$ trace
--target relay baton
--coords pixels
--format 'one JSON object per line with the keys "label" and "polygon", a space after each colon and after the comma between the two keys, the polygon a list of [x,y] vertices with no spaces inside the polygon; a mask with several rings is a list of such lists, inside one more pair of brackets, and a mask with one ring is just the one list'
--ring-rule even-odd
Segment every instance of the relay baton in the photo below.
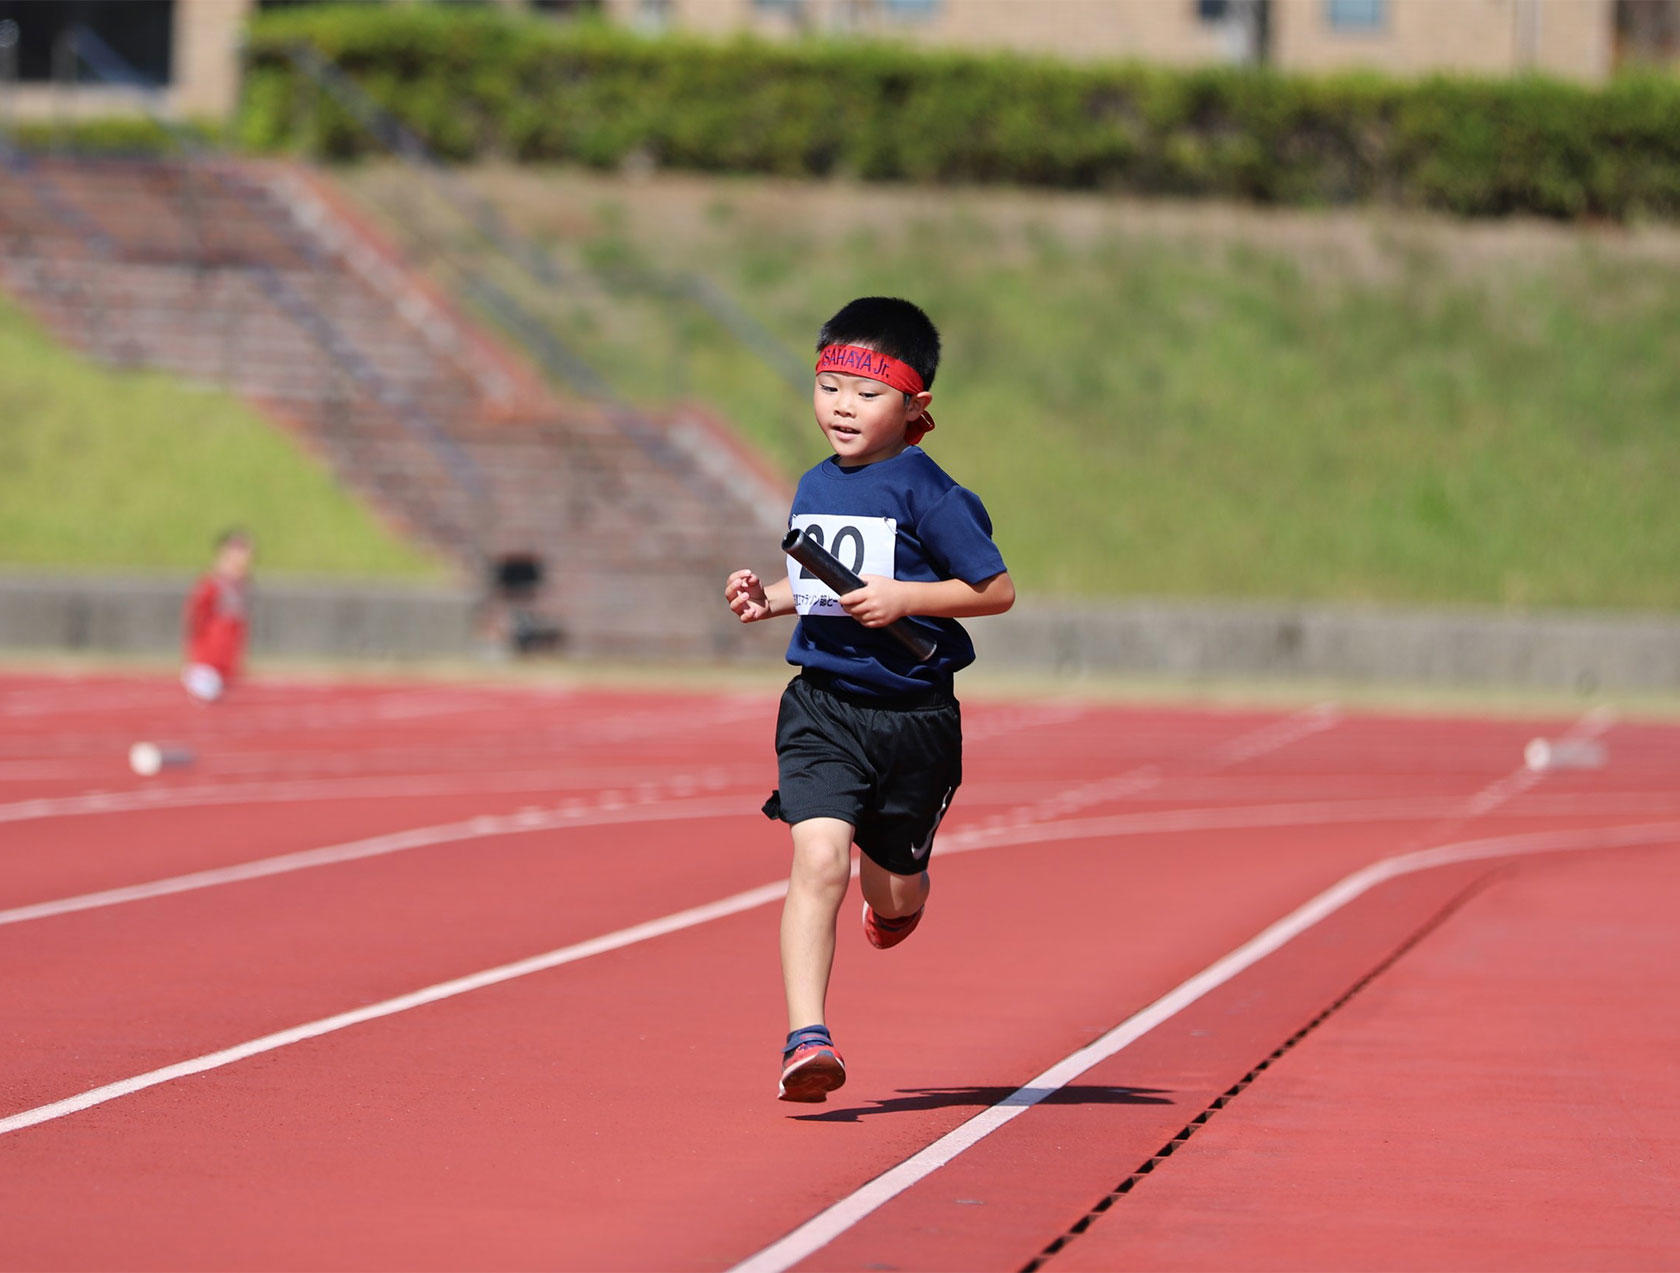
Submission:
{"label": "relay baton", "polygon": [[[863,587],[863,582],[855,573],[835,557],[805,529],[790,529],[782,540],[782,550],[838,595],[843,595]],[[886,626],[886,631],[898,640],[920,661],[928,659],[936,650],[936,643],[900,620]]]}

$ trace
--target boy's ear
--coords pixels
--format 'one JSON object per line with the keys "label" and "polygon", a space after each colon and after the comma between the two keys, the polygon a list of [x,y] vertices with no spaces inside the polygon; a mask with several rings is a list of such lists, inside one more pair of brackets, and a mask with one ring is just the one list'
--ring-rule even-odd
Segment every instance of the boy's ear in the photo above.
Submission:
{"label": "boy's ear", "polygon": [[931,404],[931,391],[925,390],[910,397],[909,410],[907,414],[907,420],[919,419]]}

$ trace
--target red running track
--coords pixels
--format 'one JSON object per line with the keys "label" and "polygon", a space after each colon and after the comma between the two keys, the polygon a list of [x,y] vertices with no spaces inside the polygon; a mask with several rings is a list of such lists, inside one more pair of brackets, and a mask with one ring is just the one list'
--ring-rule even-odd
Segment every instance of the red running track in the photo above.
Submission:
{"label": "red running track", "polygon": [[[786,832],[756,812],[773,779],[773,693],[256,683],[216,709],[195,709],[163,678],[0,678],[0,1216],[0,1267],[16,1269],[874,1269],[1674,1267],[1680,1136],[1674,1094],[1674,887],[1680,867],[1680,728],[1600,718],[1538,721],[994,701],[968,703],[969,776],[936,847],[930,920],[902,948],[869,950],[846,914],[830,1015],[853,1077],[828,1105],[799,1108],[772,1099],[782,1024],[774,931]],[[1603,769],[1533,773],[1520,764],[1526,739],[1573,730],[1606,744]],[[124,768],[127,745],[142,737],[190,745],[196,763],[143,781]]]}

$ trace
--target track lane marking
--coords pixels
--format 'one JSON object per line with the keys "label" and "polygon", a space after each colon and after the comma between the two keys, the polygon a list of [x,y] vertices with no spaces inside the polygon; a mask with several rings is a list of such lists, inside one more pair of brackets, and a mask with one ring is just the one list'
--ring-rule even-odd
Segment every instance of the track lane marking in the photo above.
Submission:
{"label": "track lane marking", "polygon": [[[418,794],[453,794],[445,789],[452,781],[465,795],[477,790],[505,792],[561,789],[551,769],[514,774],[484,775],[481,782],[453,771],[432,784],[424,774],[408,773],[365,774],[337,777],[322,775],[256,782],[138,788],[30,798],[0,805],[0,823],[160,809],[301,800],[401,797]],[[646,714],[577,732],[548,734],[557,745],[581,746],[632,741],[659,733],[674,738],[697,729],[733,723],[759,713],[764,706],[756,700],[729,702],[717,711],[672,729],[665,717]],[[1006,710],[970,731],[971,741],[1079,719],[1086,713],[1072,708]],[[1291,716],[1266,728],[1272,730],[1295,719]],[[102,757],[100,764],[116,763]]]}
{"label": "track lane marking", "polygon": [[[161,787],[54,797],[37,797],[0,806],[0,823],[89,815],[239,804],[350,799],[469,795],[481,792],[501,794],[525,791],[566,791],[577,787],[638,785],[630,768],[621,766],[610,770],[577,771],[552,768],[513,773],[364,775],[344,778],[314,777],[213,785]],[[712,774],[733,774],[738,780],[744,764],[686,776],[681,780],[717,787]],[[666,780],[658,785],[671,786],[674,780]]]}
{"label": "track lane marking", "polygon": [[[708,904],[581,943],[317,1021],[101,1087],[0,1120],[0,1135],[55,1119],[158,1084],[223,1066],[256,1054],[366,1021],[600,953],[752,908],[783,897],[789,885],[781,880]],[[263,867],[262,875],[326,864],[312,860],[316,854],[356,851],[362,857],[419,846],[403,839],[420,831],[356,842],[168,880],[1,912],[0,924],[163,894],[203,887],[230,881],[204,877]],[[1222,743],[1216,755],[1243,748],[1247,738],[1261,741],[1241,754],[1243,760],[1283,746],[1302,735],[1289,724],[1304,716],[1322,722],[1313,728],[1328,728],[1333,722],[1330,705],[1321,704]],[[484,827],[519,820],[514,830],[541,829],[542,814],[529,812],[501,818],[478,818],[464,825]],[[1045,713],[1021,713],[1021,727],[1045,723]],[[670,816],[695,816],[688,811]],[[730,812],[739,812],[731,799]]]}
{"label": "track lane marking", "polygon": [[194,872],[153,881],[0,910],[1,926],[203,889],[454,842],[540,831],[690,819],[742,816],[743,795],[725,796],[583,809],[529,810],[503,815],[477,815],[466,820],[411,829]]}
{"label": "track lane marking", "polygon": [[[1380,883],[1404,874],[1491,856],[1514,856],[1572,848],[1603,848],[1652,829],[1621,829],[1542,833],[1467,841],[1392,855],[1350,874],[1082,1049],[1077,1050],[1003,1099],[821,1212],[774,1243],[730,1269],[729,1273],[781,1273],[821,1249],[874,1211],[1096,1065],[1110,1059],[1139,1038]],[[1455,829],[1530,789],[1542,776],[1523,765],[1461,800],[1440,828]],[[1565,737],[1594,737],[1608,730],[1615,717],[1605,709],[1586,712],[1567,730]],[[1680,823],[1659,824],[1663,840],[1680,832]]]}
{"label": "track lane marking", "polygon": [[[192,891],[449,843],[536,831],[666,821],[688,817],[716,818],[753,816],[742,808],[748,797],[732,796],[580,812],[533,810],[503,815],[482,815],[452,823],[421,827],[156,880],[0,910],[1,926]],[[1082,840],[1207,831],[1445,819],[1462,807],[1462,797],[1422,797],[1412,800],[1386,799],[1338,802],[1304,802],[1211,809],[1179,809],[973,828],[946,833],[938,842],[940,857],[994,848]],[[1557,812],[1547,809],[1524,816],[1555,817]]]}
{"label": "track lane marking", "polygon": [[[780,1273],[1047,1096],[1366,891],[1399,875],[1479,858],[1652,843],[1680,835],[1680,822],[1638,827],[1500,837],[1417,851],[1379,861],[1350,875],[1085,1048],[1064,1059],[1010,1095],[731,1270],[735,1273]],[[582,942],[267,1035],[227,1048],[99,1087],[0,1119],[0,1136],[48,1122],[154,1087],[353,1026],[574,962],[750,910],[785,896],[788,884],[781,880]],[[1506,781],[1501,780],[1471,798],[1471,805],[1485,805],[1485,796]],[[1022,839],[1049,828],[1021,828]]]}
{"label": "track lane marking", "polygon": [[93,1089],[0,1120],[0,1136],[63,1117],[127,1095],[353,1026],[629,946],[761,906],[786,894],[786,881],[756,888],[579,943],[441,983],[360,1008],[273,1033],[227,1048]]}
{"label": "track lane marking", "polygon": [[[285,854],[227,867],[214,868],[149,882],[0,910],[0,926],[350,861],[464,839],[602,823],[584,821],[578,808],[550,812],[528,811],[507,815],[483,815],[466,821],[395,832],[343,844]],[[1308,733],[1333,726],[1339,719],[1332,704],[1318,704],[1217,745],[1213,753],[1217,763],[1226,764],[1277,749]],[[1010,723],[997,729],[997,734],[1064,719],[1071,709],[1057,713],[1046,710],[1019,712],[1006,718]],[[671,788],[726,772],[714,769],[704,776],[682,775],[658,785]],[[677,813],[641,819],[626,817],[606,821],[654,821],[683,816],[726,816],[721,813]],[[1145,786],[1159,782],[1161,775],[1157,766],[1146,766],[1121,778],[1145,775]],[[72,801],[94,801],[110,797],[71,797]],[[740,812],[739,796],[729,812]],[[644,813],[651,807],[645,799],[639,806]],[[8,807],[0,806],[0,822]],[[112,806],[103,804],[98,811],[108,811]]]}
{"label": "track lane marking", "polygon": [[1004,1098],[732,1268],[728,1273],[781,1273],[817,1252],[863,1219],[1029,1109],[1134,1042],[1366,892],[1394,878],[1442,866],[1503,857],[1519,858],[1547,852],[1588,851],[1632,847],[1680,840],[1680,821],[1629,827],[1529,834],[1460,842],[1385,858],[1349,875],[1127,1019],[1094,1042],[1062,1059]]}
{"label": "track lane marking", "polygon": [[[1524,834],[1469,841],[1397,855],[1356,871],[1092,1043],[1058,1063],[1004,1099],[732,1270],[736,1273],[765,1273],[785,1269],[1025,1110],[1356,897],[1388,879],[1437,866],[1479,859],[1562,851],[1627,847],[1680,838],[1680,821],[1624,827]],[[61,1118],[128,1095],[352,1026],[578,961],[756,908],[786,896],[787,881],[780,880],[577,943],[294,1027],[86,1091],[0,1119],[0,1136]],[[815,1234],[827,1234],[810,1246]]]}

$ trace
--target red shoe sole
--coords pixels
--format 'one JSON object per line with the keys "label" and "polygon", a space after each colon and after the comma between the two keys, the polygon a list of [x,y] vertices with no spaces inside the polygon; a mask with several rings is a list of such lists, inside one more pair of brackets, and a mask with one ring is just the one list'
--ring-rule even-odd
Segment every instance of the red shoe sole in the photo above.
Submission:
{"label": "red shoe sole", "polygon": [[925,906],[910,917],[910,922],[903,927],[895,930],[881,929],[874,920],[872,911],[867,902],[864,904],[863,927],[866,938],[872,946],[878,949],[888,949],[900,943],[913,933],[918,926],[925,911]]}
{"label": "red shoe sole", "polygon": [[840,1088],[845,1082],[845,1066],[837,1053],[824,1049],[795,1060],[783,1071],[778,1099],[792,1102],[815,1103],[824,1101],[828,1092]]}

